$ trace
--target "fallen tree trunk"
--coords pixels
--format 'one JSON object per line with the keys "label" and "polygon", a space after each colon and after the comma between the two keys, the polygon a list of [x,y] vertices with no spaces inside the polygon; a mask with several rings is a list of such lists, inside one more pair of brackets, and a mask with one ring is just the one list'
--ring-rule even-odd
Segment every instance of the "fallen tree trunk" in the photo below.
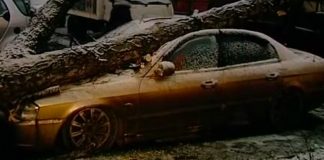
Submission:
{"label": "fallen tree trunk", "polygon": [[[202,29],[232,27],[238,19],[242,20],[271,11],[273,5],[271,0],[242,0],[238,2],[218,8],[214,8],[208,11],[189,17],[169,19],[155,23],[153,26],[127,35],[122,34],[116,37],[105,36],[95,42],[66,49],[38,54],[40,48],[53,32],[54,28],[52,23],[58,23],[60,18],[72,5],[75,0],[50,0],[33,21],[32,25],[24,31],[10,44],[3,50],[0,56],[0,102],[12,102],[26,95],[33,93],[51,86],[74,82],[78,80],[95,76],[110,72],[112,73],[118,69],[122,69],[127,64],[141,61],[143,55],[153,52],[166,42],[190,32]],[[3,103],[5,108],[11,108],[10,103]]]}

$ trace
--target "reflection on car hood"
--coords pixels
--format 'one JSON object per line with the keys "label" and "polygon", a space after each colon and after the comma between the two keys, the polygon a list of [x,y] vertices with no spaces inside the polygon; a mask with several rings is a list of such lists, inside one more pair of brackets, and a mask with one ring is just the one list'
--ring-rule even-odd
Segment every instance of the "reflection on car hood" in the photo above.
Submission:
{"label": "reflection on car hood", "polygon": [[97,99],[107,97],[113,97],[117,96],[130,94],[134,94],[138,92],[139,79],[134,76],[134,71],[128,70],[123,72],[120,74],[107,74],[94,80],[89,80],[81,82],[77,84],[71,84],[63,86],[60,86],[60,93],[58,94],[38,99],[34,102],[41,107],[46,106],[57,104],[69,103],[73,102],[82,101],[93,99]]}

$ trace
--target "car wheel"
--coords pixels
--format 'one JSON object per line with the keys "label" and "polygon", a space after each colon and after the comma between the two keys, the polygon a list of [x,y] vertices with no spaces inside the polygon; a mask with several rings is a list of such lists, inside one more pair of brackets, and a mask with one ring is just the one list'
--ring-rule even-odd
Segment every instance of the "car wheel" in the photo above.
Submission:
{"label": "car wheel", "polygon": [[305,114],[303,108],[303,99],[300,92],[296,91],[290,91],[286,93],[274,103],[270,110],[270,112],[269,116],[270,122],[273,128],[279,130],[287,129],[291,129],[296,127],[301,124]]}
{"label": "car wheel", "polygon": [[104,146],[110,147],[116,139],[117,131],[117,119],[114,113],[110,112],[106,112],[99,108],[86,108],[81,110],[80,110],[74,114],[66,124],[64,129],[63,136],[63,140],[67,148],[71,149],[89,151],[93,151],[101,148]]}

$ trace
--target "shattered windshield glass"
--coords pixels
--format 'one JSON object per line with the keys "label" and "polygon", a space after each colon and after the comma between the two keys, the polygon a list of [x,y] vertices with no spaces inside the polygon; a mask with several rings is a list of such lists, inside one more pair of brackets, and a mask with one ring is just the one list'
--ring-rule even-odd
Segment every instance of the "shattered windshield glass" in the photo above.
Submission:
{"label": "shattered windshield glass", "polygon": [[277,58],[277,54],[274,48],[266,41],[262,39],[258,39],[258,38],[245,35],[223,35],[219,37],[218,38],[220,54],[219,62],[219,66],[223,66],[239,64],[253,62],[270,59],[273,58]]}

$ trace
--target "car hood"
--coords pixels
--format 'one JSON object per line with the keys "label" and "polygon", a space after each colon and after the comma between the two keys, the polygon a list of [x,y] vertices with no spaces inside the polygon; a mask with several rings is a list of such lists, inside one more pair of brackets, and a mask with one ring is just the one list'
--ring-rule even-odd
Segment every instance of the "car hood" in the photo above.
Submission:
{"label": "car hood", "polygon": [[116,74],[108,74],[94,80],[89,80],[81,82],[77,84],[72,84],[61,86],[59,86],[59,93],[50,96],[46,96],[35,101],[36,104],[41,107],[54,105],[61,104],[71,103],[81,101],[86,101],[104,98],[109,97],[114,97],[132,94],[137,94],[139,86],[140,80],[134,73],[133,71],[124,71],[123,73],[118,75]]}

